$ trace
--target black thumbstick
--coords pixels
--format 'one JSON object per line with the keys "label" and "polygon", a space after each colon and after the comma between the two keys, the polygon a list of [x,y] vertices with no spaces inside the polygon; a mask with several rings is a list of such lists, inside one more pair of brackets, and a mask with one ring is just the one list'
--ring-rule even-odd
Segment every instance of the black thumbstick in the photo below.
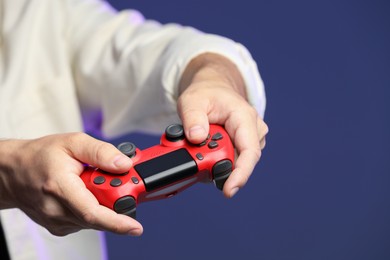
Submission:
{"label": "black thumbstick", "polygon": [[165,131],[166,137],[168,140],[173,142],[178,141],[184,139],[184,130],[182,125],[178,124],[172,124],[167,127]]}
{"label": "black thumbstick", "polygon": [[136,147],[133,143],[129,142],[122,142],[124,143],[120,143],[117,148],[124,154],[131,158],[135,156],[136,154]]}

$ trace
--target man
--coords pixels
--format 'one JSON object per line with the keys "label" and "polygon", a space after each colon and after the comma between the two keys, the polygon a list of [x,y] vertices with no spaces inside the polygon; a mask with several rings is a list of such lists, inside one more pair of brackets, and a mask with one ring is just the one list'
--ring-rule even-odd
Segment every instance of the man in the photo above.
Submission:
{"label": "man", "polygon": [[118,13],[105,3],[97,0],[2,0],[1,5],[1,30],[0,142],[0,198],[1,220],[7,242],[7,246],[12,259],[68,259],[75,256],[85,259],[103,259],[100,233],[86,229],[105,230],[121,234],[142,235],[142,226],[138,221],[99,205],[96,199],[85,187],[79,176],[83,169],[84,162],[114,173],[124,172],[132,166],[132,161],[111,145],[88,136],[83,131],[114,137],[137,130],[148,132],[161,132],[168,124],[182,121],[186,136],[192,143],[199,143],[207,137],[210,122],[224,125],[233,141],[238,153],[234,171],[224,185],[223,194],[231,198],[247,181],[260,157],[268,129],[262,119],[265,107],[264,89],[255,64],[245,47],[225,38],[202,33],[194,29],[173,24],[163,26],[153,21],[147,21],[135,10]]}

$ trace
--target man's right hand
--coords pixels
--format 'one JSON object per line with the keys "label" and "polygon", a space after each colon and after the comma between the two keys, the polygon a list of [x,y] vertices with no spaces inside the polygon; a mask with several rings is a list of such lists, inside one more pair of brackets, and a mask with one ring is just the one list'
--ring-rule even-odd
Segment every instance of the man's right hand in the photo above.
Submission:
{"label": "man's right hand", "polygon": [[0,140],[0,209],[11,208],[18,208],[25,212],[29,217],[55,235],[62,236],[84,229],[92,229],[103,230],[121,234],[127,234],[137,236],[141,235],[143,231],[141,224],[128,216],[118,214],[109,208],[100,205],[91,192],[87,189],[79,176],[84,171],[84,164],[92,165],[113,173],[122,173],[129,170],[132,166],[132,161],[109,143],[100,141],[82,133],[62,134],[52,135],[32,140]]}

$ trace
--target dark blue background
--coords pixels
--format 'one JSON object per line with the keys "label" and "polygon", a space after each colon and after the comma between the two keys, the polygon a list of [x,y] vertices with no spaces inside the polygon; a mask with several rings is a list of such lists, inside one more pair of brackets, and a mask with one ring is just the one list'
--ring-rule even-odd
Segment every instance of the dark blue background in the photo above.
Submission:
{"label": "dark blue background", "polygon": [[[205,31],[229,37],[246,45],[257,61],[266,86],[268,103],[266,117],[270,130],[262,159],[246,187],[233,200],[227,200],[211,185],[197,185],[172,199],[139,205],[138,218],[146,229],[142,237],[136,238],[107,234],[110,259],[355,259],[390,259],[390,15],[390,1],[336,1],[289,0],[275,1],[258,0],[226,1],[119,1],[111,1],[118,9],[133,8],[140,10],[147,18],[193,26]],[[131,134],[130,139],[142,148],[156,144],[159,138]]]}

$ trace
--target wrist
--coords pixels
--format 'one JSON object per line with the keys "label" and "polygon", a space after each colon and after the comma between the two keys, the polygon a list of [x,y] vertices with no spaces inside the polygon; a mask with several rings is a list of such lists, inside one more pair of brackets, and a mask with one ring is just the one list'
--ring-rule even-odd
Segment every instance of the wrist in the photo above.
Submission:
{"label": "wrist", "polygon": [[232,89],[239,94],[244,98],[247,99],[247,95],[244,80],[235,64],[228,59],[221,55],[212,53],[205,53],[193,58],[186,68],[183,74],[179,84],[179,95],[185,91],[190,85],[204,81],[210,82],[214,81],[218,84]]}

